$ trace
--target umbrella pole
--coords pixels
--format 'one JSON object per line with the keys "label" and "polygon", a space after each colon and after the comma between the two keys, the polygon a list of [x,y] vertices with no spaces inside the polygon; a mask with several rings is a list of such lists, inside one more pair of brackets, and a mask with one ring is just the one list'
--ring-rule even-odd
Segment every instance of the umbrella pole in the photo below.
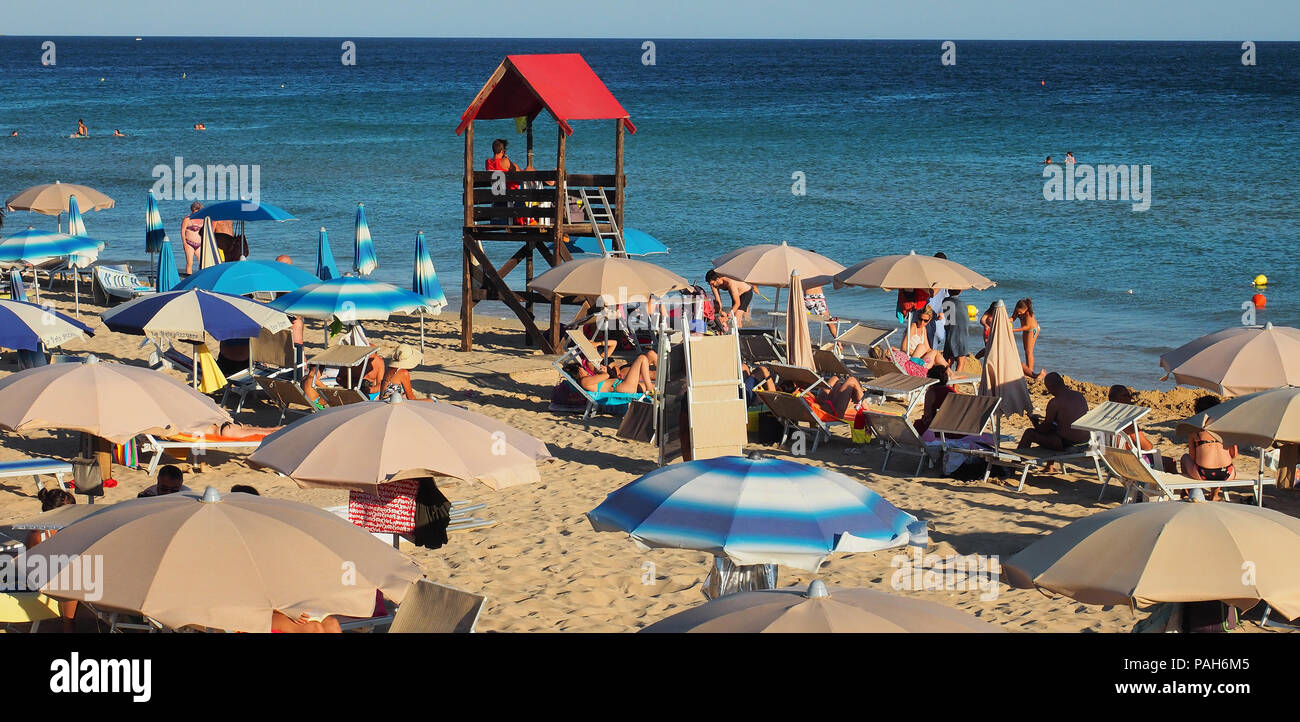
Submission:
{"label": "umbrella pole", "polygon": [[32,283],[34,290],[36,303],[39,303],[40,300],[39,295],[39,285],[36,267],[34,265],[32,268],[33,277],[32,279]]}
{"label": "umbrella pole", "polygon": [[424,313],[422,309],[419,314],[420,318],[420,341],[421,355],[422,361],[425,351],[425,330]]}
{"label": "umbrella pole", "polygon": [[74,275],[74,293],[75,313],[77,318],[80,318],[79,295],[79,269],[73,262],[72,267]]}

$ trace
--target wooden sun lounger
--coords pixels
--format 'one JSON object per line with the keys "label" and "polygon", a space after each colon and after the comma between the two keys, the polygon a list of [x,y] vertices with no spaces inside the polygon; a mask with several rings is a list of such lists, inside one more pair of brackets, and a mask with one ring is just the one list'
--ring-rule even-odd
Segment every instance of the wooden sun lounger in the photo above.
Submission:
{"label": "wooden sun lounger", "polygon": [[1257,507],[1262,505],[1264,485],[1275,483],[1275,479],[1266,478],[1261,475],[1255,479],[1238,479],[1226,481],[1202,481],[1152,468],[1146,465],[1134,451],[1110,446],[1102,447],[1101,455],[1106,467],[1125,483],[1125,493],[1122,503],[1128,503],[1135,496],[1134,492],[1140,493],[1145,501],[1154,498],[1176,500],[1180,498],[1179,492],[1184,490],[1242,487],[1251,487]]}
{"label": "wooden sun lounger", "polygon": [[64,479],[65,475],[71,475],[74,469],[70,463],[47,458],[30,458],[11,461],[0,462],[0,478],[7,478],[27,476],[32,476],[38,489],[44,488],[40,477],[44,475],[50,475],[54,476],[61,489],[67,489]]}
{"label": "wooden sun lounger", "polygon": [[911,422],[904,416],[898,416],[871,411],[863,410],[867,417],[867,424],[876,438],[885,450],[881,471],[885,470],[892,453],[897,452],[919,456],[913,475],[918,475],[924,463],[928,460],[932,462],[936,452],[920,438]]}

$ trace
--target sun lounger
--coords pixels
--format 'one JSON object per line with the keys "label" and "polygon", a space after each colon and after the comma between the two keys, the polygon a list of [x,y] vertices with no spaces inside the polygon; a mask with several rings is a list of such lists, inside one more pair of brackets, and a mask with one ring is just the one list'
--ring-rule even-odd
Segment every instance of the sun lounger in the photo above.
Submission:
{"label": "sun lounger", "polygon": [[55,477],[61,489],[67,489],[64,479],[65,475],[71,475],[73,470],[72,464],[48,458],[31,458],[19,460],[0,462],[0,478],[7,478],[27,476],[32,476],[38,489],[44,488],[40,477],[44,475],[51,475]]}
{"label": "sun lounger", "polygon": [[291,410],[304,415],[316,412],[319,408],[307,398],[302,388],[297,384],[287,380],[267,377],[257,377],[256,381],[266,393],[269,399],[281,409],[279,424],[283,424],[287,413]]}
{"label": "sun lounger", "polygon": [[93,276],[92,291],[96,304],[107,305],[115,299],[120,300],[129,300],[144,295],[155,293],[154,287],[144,282],[135,274],[131,273],[127,270],[103,266],[95,266]]}
{"label": "sun lounger", "polygon": [[932,462],[939,452],[940,445],[927,445],[916,432],[915,427],[906,417],[865,410],[861,412],[867,415],[866,422],[873,435],[881,444],[885,450],[881,471],[886,469],[890,456],[895,452],[918,456],[918,463],[913,475],[918,475],[924,463],[928,460]]}
{"label": "sun lounger", "polygon": [[42,622],[57,619],[61,616],[57,600],[35,591],[9,591],[0,593],[0,624],[8,631],[18,631],[10,625],[30,623],[29,633],[37,633]]}
{"label": "sun lounger", "polygon": [[[778,392],[755,391],[755,395],[769,408],[775,417],[783,423],[783,435],[778,445],[784,446],[792,433],[810,431],[813,435],[813,441],[810,453],[815,451],[823,438],[829,440],[832,436],[831,427],[846,422],[837,420],[824,421],[815,414],[804,397]],[[802,428],[801,424],[807,424],[807,429]]]}
{"label": "sun lounger", "polygon": [[295,352],[290,329],[272,334],[263,328],[258,337],[250,339],[249,349],[250,365],[248,369],[244,369],[226,376],[228,383],[223,392],[222,405],[227,405],[232,397],[238,397],[233,413],[239,413],[249,396],[256,394],[261,387],[257,383],[257,377],[292,379],[297,380],[305,364],[295,367]]}
{"label": "sun lounger", "polygon": [[[585,399],[586,403],[582,419],[589,419],[599,411],[626,406],[629,402],[645,399],[645,393],[626,393],[611,391],[592,392],[584,388],[579,381],[568,374],[563,367],[572,361],[580,361],[585,358],[588,363],[594,366],[604,364],[594,346],[575,331],[568,331],[569,338],[574,341],[564,353],[553,361],[553,365],[559,373],[562,381],[570,386]],[[574,338],[575,334],[588,343],[581,344]]]}
{"label": "sun lounger", "polygon": [[773,383],[791,382],[805,393],[809,393],[818,386],[825,383],[825,379],[814,370],[806,367],[775,363],[765,364],[773,376]]}
{"label": "sun lounger", "polygon": [[1262,506],[1263,486],[1276,481],[1260,476],[1255,479],[1238,479],[1227,481],[1202,481],[1152,468],[1146,465],[1133,450],[1107,446],[1102,448],[1101,455],[1106,467],[1125,483],[1125,494],[1122,503],[1128,503],[1134,496],[1134,492],[1140,493],[1144,500],[1159,498],[1175,500],[1180,498],[1178,492],[1187,490],[1238,487],[1251,487],[1258,507]]}
{"label": "sun lounger", "polygon": [[888,345],[888,338],[898,329],[891,329],[879,328],[863,324],[854,324],[835,338],[836,345],[842,348],[846,347],[858,358],[870,357],[870,349],[881,344]]}
{"label": "sun lounger", "polygon": [[1001,401],[1001,397],[950,393],[946,397],[927,429],[940,437],[941,452],[945,460],[944,469],[948,468],[947,457],[950,453],[980,458],[978,450],[992,448],[986,445],[972,447],[967,441],[957,442],[950,437],[956,436],[970,439],[992,433],[996,413]]}
{"label": "sun lounger", "polygon": [[261,445],[261,439],[224,439],[220,437],[202,437],[186,435],[158,438],[150,434],[141,434],[142,440],[139,449],[141,454],[147,453],[152,454],[148,466],[147,473],[150,477],[154,476],[164,453],[179,459],[175,452],[181,451],[185,452],[186,457],[195,459],[190,463],[201,464],[201,458],[207,451],[218,450],[223,451],[246,450],[255,450]]}
{"label": "sun lounger", "polygon": [[366,395],[355,389],[340,387],[324,387],[317,389],[320,395],[330,407],[342,406],[348,404],[365,402],[370,400]]}
{"label": "sun lounger", "polygon": [[738,338],[742,361],[752,367],[756,365],[774,363],[785,363],[785,356],[777,348],[772,331],[764,329],[739,329]]}
{"label": "sun lounger", "polygon": [[476,594],[433,582],[426,579],[420,579],[414,583],[393,617],[389,633],[469,633],[473,632],[486,599],[483,595]]}

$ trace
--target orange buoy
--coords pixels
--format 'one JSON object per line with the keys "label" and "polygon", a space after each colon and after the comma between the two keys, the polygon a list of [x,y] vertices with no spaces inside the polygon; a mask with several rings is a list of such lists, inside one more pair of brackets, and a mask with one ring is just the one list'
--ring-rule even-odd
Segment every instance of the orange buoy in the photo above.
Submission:
{"label": "orange buoy", "polygon": [[1256,309],[1261,310],[1265,309],[1266,305],[1266,298],[1263,294],[1257,293],[1251,299]]}

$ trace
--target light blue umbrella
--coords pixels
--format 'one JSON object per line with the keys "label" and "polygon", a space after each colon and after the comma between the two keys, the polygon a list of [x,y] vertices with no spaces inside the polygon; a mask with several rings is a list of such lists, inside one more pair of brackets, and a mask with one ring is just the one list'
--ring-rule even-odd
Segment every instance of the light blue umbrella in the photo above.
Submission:
{"label": "light blue umbrella", "polygon": [[285,210],[272,204],[242,200],[231,200],[216,203],[206,206],[190,216],[194,218],[209,218],[215,221],[291,221],[297,219]]}
{"label": "light blue umbrella", "polygon": [[315,275],[289,264],[274,261],[246,260],[222,263],[202,270],[179,282],[175,290],[202,289],[226,294],[245,295],[260,292],[289,292],[320,281]]}
{"label": "light blue umbrella", "polygon": [[151,254],[159,253],[167,237],[154,194],[150,190],[147,194],[146,221],[146,232],[145,236],[146,246],[146,252]]}
{"label": "light blue umbrella", "polygon": [[364,205],[358,202],[355,224],[354,257],[354,269],[357,274],[363,276],[369,275],[378,265],[377,260],[364,210]]}
{"label": "light blue umbrella", "polygon": [[302,287],[269,303],[270,307],[288,314],[323,320],[336,318],[345,323],[355,323],[361,320],[385,320],[393,313],[405,313],[427,308],[430,302],[408,290],[386,283],[350,276],[345,276]]}
{"label": "light blue umbrella", "polygon": [[70,195],[68,201],[68,235],[75,236],[87,236],[86,230],[79,207],[79,205],[75,195]]}
{"label": "light blue umbrella", "polygon": [[[418,231],[416,237],[415,258],[412,285],[412,291],[418,295],[430,301],[430,308],[436,309],[430,312],[437,315],[447,304],[445,293],[437,277],[435,268],[427,248],[423,231]],[[420,314],[421,333],[421,351],[424,352],[424,312]]]}
{"label": "light blue umbrella", "polygon": [[[73,270],[75,314],[79,317],[79,280],[80,274],[76,270],[88,266],[96,260],[98,252],[82,254],[76,253],[68,255],[68,265]],[[76,195],[68,195],[68,235],[75,237],[87,237],[87,232]],[[103,248],[103,243],[99,243],[99,248]]]}
{"label": "light blue umbrella", "polygon": [[[83,236],[73,236],[51,231],[36,230],[31,227],[7,237],[0,244],[0,262],[23,262],[35,265],[53,259],[69,257],[79,253],[89,253],[96,252],[104,246],[103,242]],[[39,285],[35,285],[36,297],[39,302]]]}
{"label": "light blue umbrella", "polygon": [[[668,248],[662,243],[649,234],[633,228],[624,228],[623,233],[624,246],[627,256],[642,256],[663,253],[668,253]],[[601,254],[600,243],[593,237],[583,237],[573,239],[566,245],[571,253]],[[614,251],[613,247],[606,249],[610,252]]]}
{"label": "light blue umbrella", "polygon": [[340,277],[336,262],[327,238],[326,230],[323,226],[319,231],[318,244],[318,254],[316,270],[316,276],[321,280],[328,281]]}
{"label": "light blue umbrella", "polygon": [[832,552],[865,552],[906,545],[909,539],[908,525],[917,519],[900,510],[856,480],[828,470],[779,459],[728,456],[675,464],[653,471],[610,494],[588,517],[596,531],[624,531],[646,546],[691,549],[709,552],[739,565],[780,564],[814,572]]}
{"label": "light blue umbrella", "polygon": [[[157,288],[157,293],[165,293],[169,291],[176,290],[180,280],[172,246],[169,239],[164,236],[158,249],[158,260],[156,268]],[[195,278],[190,276],[187,280]]]}

